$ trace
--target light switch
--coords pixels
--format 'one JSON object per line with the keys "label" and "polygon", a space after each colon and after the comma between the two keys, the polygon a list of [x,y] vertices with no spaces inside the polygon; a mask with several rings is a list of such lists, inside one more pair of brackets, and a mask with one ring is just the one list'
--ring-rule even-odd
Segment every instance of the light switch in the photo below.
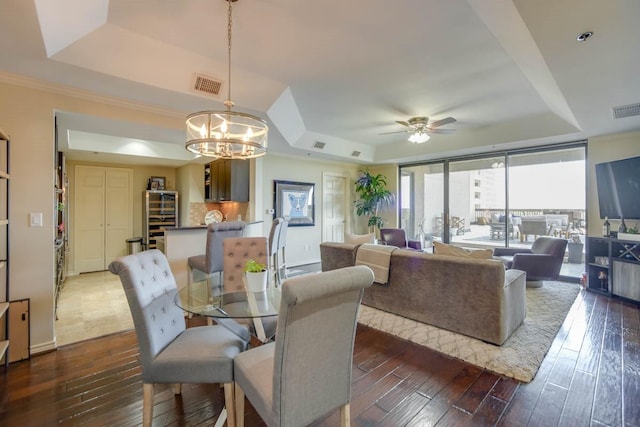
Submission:
{"label": "light switch", "polygon": [[30,227],[43,227],[43,214],[41,213],[30,213]]}

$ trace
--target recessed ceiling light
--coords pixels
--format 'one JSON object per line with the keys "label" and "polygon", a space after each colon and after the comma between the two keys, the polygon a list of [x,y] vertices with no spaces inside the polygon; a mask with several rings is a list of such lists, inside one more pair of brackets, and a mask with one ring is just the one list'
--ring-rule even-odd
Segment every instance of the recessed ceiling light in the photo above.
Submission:
{"label": "recessed ceiling light", "polygon": [[588,39],[592,36],[593,36],[593,32],[589,31],[587,32],[585,32],[577,36],[577,41],[582,42],[586,41]]}

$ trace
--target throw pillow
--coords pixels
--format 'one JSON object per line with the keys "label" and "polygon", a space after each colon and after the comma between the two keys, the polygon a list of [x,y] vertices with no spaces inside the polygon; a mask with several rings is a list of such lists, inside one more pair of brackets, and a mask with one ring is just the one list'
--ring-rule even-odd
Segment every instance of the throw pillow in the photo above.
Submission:
{"label": "throw pillow", "polygon": [[362,235],[347,233],[345,233],[344,238],[345,243],[357,244],[374,243],[375,233],[373,233]]}
{"label": "throw pillow", "polygon": [[434,253],[441,255],[446,255],[453,256],[476,259],[492,259],[493,253],[492,249],[486,249],[470,250],[459,247],[438,242],[433,242],[434,249]]}

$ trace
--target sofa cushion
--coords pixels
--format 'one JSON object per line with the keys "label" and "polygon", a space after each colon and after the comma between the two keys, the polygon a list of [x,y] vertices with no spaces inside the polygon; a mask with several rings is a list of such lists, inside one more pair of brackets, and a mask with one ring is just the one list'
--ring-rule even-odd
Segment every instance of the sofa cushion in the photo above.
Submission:
{"label": "sofa cushion", "polygon": [[364,244],[368,243],[373,244],[375,237],[375,233],[371,233],[362,235],[348,233],[344,233],[344,242],[352,244]]}
{"label": "sofa cushion", "polygon": [[492,249],[484,249],[470,250],[459,247],[438,242],[433,242],[434,248],[434,252],[440,255],[445,255],[477,259],[492,259],[493,255]]}

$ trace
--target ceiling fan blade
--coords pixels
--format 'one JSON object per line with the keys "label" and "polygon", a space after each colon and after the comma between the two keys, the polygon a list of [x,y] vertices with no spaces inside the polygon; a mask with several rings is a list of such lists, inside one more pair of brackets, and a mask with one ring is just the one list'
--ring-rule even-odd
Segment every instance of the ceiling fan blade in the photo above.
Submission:
{"label": "ceiling fan blade", "polygon": [[446,118],[429,123],[429,128],[434,128],[447,124],[455,122],[457,120],[452,117],[448,117]]}
{"label": "ceiling fan blade", "polygon": [[430,129],[429,128],[428,133],[450,134],[455,132],[455,129]]}
{"label": "ceiling fan blade", "polygon": [[400,130],[402,131],[397,131],[381,133],[377,134],[380,135],[394,134],[401,133],[405,133],[412,132],[409,130]]}
{"label": "ceiling fan blade", "polygon": [[409,127],[410,127],[410,124],[408,122],[404,121],[396,121],[396,123],[397,123],[404,126]]}

